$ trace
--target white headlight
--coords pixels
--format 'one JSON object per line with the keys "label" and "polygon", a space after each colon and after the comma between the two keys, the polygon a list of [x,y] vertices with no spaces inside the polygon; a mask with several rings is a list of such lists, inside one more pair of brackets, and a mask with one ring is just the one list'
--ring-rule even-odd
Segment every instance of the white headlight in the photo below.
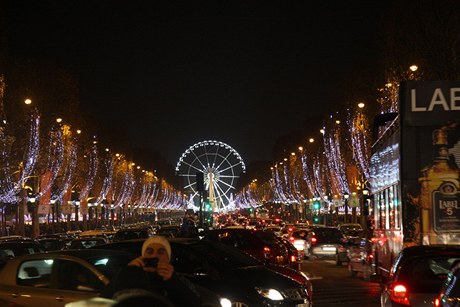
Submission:
{"label": "white headlight", "polygon": [[221,298],[220,301],[220,303],[221,307],[231,307],[232,303],[229,299],[225,298]]}
{"label": "white headlight", "polygon": [[269,289],[257,288],[258,287],[254,288],[258,291],[258,293],[264,297],[275,301],[284,300],[283,296],[281,294],[278,290],[273,289]]}

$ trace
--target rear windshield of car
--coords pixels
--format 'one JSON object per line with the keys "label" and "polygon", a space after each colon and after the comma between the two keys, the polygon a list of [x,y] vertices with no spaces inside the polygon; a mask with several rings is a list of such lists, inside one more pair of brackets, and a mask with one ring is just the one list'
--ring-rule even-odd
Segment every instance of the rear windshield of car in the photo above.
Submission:
{"label": "rear windshield of car", "polygon": [[148,238],[149,236],[148,230],[144,229],[140,230],[134,230],[130,229],[132,230],[119,230],[114,236],[114,241],[120,241],[133,239],[144,238]]}
{"label": "rear windshield of car", "polygon": [[317,239],[321,242],[331,242],[329,243],[341,241],[339,240],[343,238],[343,237],[342,233],[337,229],[333,228],[316,228],[318,229],[314,229],[314,234]]}
{"label": "rear windshield of car", "polygon": [[460,257],[456,257],[441,255],[437,256],[420,257],[415,257],[404,262],[401,267],[397,277],[398,281],[402,281],[409,285],[413,292],[436,292],[432,289],[439,289],[442,284],[444,277],[448,274],[453,263],[460,258]]}

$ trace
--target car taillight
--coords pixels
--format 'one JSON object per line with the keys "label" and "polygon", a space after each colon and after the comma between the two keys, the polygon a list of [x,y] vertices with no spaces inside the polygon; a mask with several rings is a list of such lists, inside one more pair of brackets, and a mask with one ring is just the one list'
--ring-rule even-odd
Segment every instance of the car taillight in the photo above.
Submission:
{"label": "car taillight", "polygon": [[296,262],[297,260],[296,256],[292,255],[290,257],[290,262]]}
{"label": "car taillight", "polygon": [[372,261],[374,257],[373,254],[368,254],[367,257],[367,261],[370,262]]}
{"label": "car taillight", "polygon": [[440,305],[440,300],[441,299],[437,298],[434,300],[434,305],[435,307],[439,307]]}
{"label": "car taillight", "polygon": [[290,236],[292,237],[289,237],[289,240],[292,244],[295,240],[294,237]]}
{"label": "car taillight", "polygon": [[265,247],[263,248],[264,256],[265,258],[269,258],[270,253],[270,249],[269,247]]}
{"label": "car taillight", "polygon": [[391,300],[397,303],[402,304],[407,306],[411,306],[411,304],[408,297],[408,293],[407,289],[404,285],[400,284],[394,284],[391,288],[389,292]]}
{"label": "car taillight", "polygon": [[311,239],[311,243],[312,245],[317,243],[317,241],[316,237],[312,237]]}

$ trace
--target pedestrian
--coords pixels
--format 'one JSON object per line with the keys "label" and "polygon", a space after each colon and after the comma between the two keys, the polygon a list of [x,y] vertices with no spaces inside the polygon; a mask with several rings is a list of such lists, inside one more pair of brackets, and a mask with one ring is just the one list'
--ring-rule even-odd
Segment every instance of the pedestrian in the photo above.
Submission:
{"label": "pedestrian", "polygon": [[117,297],[126,296],[127,293],[145,290],[152,292],[153,294],[162,296],[168,300],[175,306],[200,306],[200,296],[194,285],[187,279],[175,273],[173,265],[170,263],[172,254],[171,247],[166,238],[159,236],[155,236],[147,239],[142,246],[142,252],[140,257],[134,259],[115,276],[103,292],[101,297],[110,298],[117,300]]}

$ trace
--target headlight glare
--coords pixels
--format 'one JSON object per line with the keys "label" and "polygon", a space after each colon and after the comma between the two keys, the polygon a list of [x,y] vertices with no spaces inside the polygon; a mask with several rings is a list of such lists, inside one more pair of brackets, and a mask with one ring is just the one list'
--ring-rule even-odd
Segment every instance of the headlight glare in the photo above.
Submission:
{"label": "headlight glare", "polygon": [[259,288],[257,287],[255,288],[260,295],[271,300],[277,301],[284,300],[283,296],[281,294],[278,290],[274,289],[269,289]]}
{"label": "headlight glare", "polygon": [[221,298],[220,301],[220,303],[221,307],[231,307],[232,303],[229,299],[225,298]]}

